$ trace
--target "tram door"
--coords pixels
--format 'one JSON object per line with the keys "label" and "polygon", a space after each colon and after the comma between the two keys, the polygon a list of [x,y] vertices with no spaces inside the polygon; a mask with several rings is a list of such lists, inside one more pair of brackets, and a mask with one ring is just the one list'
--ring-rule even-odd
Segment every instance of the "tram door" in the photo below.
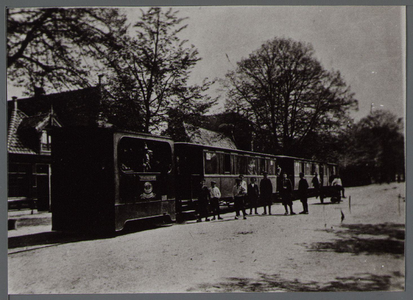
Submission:
{"label": "tram door", "polygon": [[325,169],[324,165],[320,164],[319,173],[320,181],[320,185],[323,186],[327,185],[326,182],[324,174],[326,172],[324,171]]}

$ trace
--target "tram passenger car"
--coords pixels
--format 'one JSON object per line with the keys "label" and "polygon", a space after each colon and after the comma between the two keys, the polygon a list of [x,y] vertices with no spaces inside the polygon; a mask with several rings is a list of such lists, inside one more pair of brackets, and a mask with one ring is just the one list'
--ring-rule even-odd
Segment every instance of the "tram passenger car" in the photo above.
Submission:
{"label": "tram passenger car", "polygon": [[256,182],[259,186],[260,181],[263,177],[263,171],[268,172],[268,177],[271,181],[273,186],[273,192],[275,197],[277,182],[277,159],[275,155],[266,154],[254,152],[207,146],[196,144],[175,142],[176,174],[176,197],[178,202],[197,201],[198,194],[201,179],[205,179],[207,186],[211,187],[211,181],[216,181],[217,185],[220,189],[222,195],[221,200],[227,203],[232,202],[232,191],[236,179],[241,174],[243,174],[248,185],[252,177],[256,178]]}
{"label": "tram passenger car", "polygon": [[150,135],[127,132],[120,132],[107,128],[54,128],[52,132],[53,145],[52,154],[52,229],[59,231],[96,232],[115,232],[123,229],[127,222],[147,218],[159,218],[175,221],[175,213],[173,142],[169,139]]}
{"label": "tram passenger car", "polygon": [[278,166],[281,172],[285,172],[288,176],[293,184],[295,191],[297,191],[300,178],[298,174],[303,173],[304,177],[307,181],[309,185],[310,189],[310,195],[315,192],[313,190],[312,180],[316,172],[317,173],[320,186],[327,187],[331,184],[332,176],[338,174],[338,165],[334,163],[324,163],[317,161],[302,158],[287,156],[277,155]]}

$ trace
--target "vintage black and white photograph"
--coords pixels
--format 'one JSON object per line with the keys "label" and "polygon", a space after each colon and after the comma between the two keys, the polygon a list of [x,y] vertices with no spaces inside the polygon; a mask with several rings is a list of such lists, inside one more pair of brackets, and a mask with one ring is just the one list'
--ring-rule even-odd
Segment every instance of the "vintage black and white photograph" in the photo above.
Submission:
{"label": "vintage black and white photograph", "polygon": [[241,293],[308,292],[399,292],[405,290],[406,160],[406,6],[276,6],[252,5],[248,6],[10,7],[6,9],[7,75],[7,137],[8,295],[66,294]]}

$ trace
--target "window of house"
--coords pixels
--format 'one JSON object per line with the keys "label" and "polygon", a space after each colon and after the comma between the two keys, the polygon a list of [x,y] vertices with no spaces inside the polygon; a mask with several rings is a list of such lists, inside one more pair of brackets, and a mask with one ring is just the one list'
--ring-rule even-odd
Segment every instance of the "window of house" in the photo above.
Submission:
{"label": "window of house", "polygon": [[50,152],[51,150],[51,137],[48,131],[47,130],[43,130],[41,136],[41,142],[40,140],[41,146],[41,151],[44,152]]}
{"label": "window of house", "polygon": [[26,196],[26,197],[30,196],[30,189],[32,184],[31,179],[31,170],[32,166],[29,164],[11,163],[9,164],[8,181],[8,197]]}

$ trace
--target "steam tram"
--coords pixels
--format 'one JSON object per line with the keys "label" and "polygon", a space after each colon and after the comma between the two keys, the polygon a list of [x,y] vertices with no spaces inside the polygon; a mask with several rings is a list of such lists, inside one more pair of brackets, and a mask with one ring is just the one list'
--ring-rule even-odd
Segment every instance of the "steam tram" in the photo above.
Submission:
{"label": "steam tram", "polygon": [[256,178],[258,185],[263,177],[262,172],[267,172],[273,186],[273,201],[277,201],[277,180],[282,172],[286,172],[294,184],[294,190],[298,188],[299,173],[303,172],[310,185],[315,172],[319,173],[319,180],[326,186],[330,175],[338,173],[337,164],[325,164],[306,159],[192,144],[188,143],[173,143],[171,139],[145,134],[117,131],[107,128],[54,128],[52,132],[53,145],[52,152],[52,229],[57,231],[98,232],[113,232],[122,230],[127,222],[150,218],[157,218],[164,221],[174,221],[181,217],[185,212],[193,210],[196,206],[200,180],[205,179],[208,187],[213,179],[220,188],[223,202],[231,203],[233,185],[240,174],[245,175],[245,180],[249,183],[252,177]]}
{"label": "steam tram", "polygon": [[57,231],[98,232],[113,232],[122,230],[127,221],[149,218],[157,218],[175,221],[175,212],[173,142],[169,139],[149,135],[126,132],[117,132],[111,129],[99,128],[54,128],[52,134],[53,143],[52,156],[52,229]]}

